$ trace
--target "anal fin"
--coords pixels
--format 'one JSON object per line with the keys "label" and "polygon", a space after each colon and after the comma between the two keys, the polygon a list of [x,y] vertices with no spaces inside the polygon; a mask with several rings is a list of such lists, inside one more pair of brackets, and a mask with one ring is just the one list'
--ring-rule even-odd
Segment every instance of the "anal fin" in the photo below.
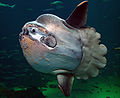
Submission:
{"label": "anal fin", "polygon": [[74,78],[73,74],[67,73],[59,73],[61,74],[57,74],[58,85],[60,89],[63,93],[65,96],[70,96],[70,94],[71,92],[74,79]]}

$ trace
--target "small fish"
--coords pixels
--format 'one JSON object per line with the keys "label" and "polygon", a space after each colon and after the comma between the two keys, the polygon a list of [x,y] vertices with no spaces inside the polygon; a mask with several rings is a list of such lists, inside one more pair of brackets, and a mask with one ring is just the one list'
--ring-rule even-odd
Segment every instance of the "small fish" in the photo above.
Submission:
{"label": "small fish", "polygon": [[52,5],[64,4],[63,3],[62,1],[55,1],[50,3]]}
{"label": "small fish", "polygon": [[114,50],[120,50],[120,47],[116,47],[118,48],[114,48]]}
{"label": "small fish", "polygon": [[43,12],[48,12],[56,10],[53,8],[47,8],[49,9],[44,9]]}
{"label": "small fish", "polygon": [[8,54],[8,59],[10,59],[13,55],[11,53],[9,56]]}
{"label": "small fish", "polygon": [[56,9],[60,9],[65,7],[63,6],[60,5],[56,6]]}
{"label": "small fish", "polygon": [[6,54],[8,52],[6,50],[2,50],[1,49],[0,54]]}
{"label": "small fish", "polygon": [[8,38],[6,37],[5,36],[0,39],[2,40],[6,40]]}
{"label": "small fish", "polygon": [[32,8],[29,8],[25,10],[32,11],[34,10]]}
{"label": "small fish", "polygon": [[3,7],[7,7],[14,8],[16,4],[12,5],[6,4],[0,2],[0,6]]}

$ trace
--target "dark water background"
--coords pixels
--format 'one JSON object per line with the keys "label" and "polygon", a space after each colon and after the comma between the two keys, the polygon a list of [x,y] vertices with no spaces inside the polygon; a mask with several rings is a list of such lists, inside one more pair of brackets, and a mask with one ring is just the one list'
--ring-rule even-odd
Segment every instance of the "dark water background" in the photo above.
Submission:
{"label": "dark water background", "polygon": [[[15,85],[37,85],[39,84],[44,85],[49,81],[51,76],[42,74],[37,72],[30,67],[23,56],[18,40],[18,35],[21,31],[22,27],[26,22],[34,20],[40,15],[44,13],[49,13],[54,14],[64,19],[66,19],[72,11],[82,0],[62,0],[64,4],[63,3],[64,8],[49,11],[49,12],[45,11],[45,9],[53,8],[55,7],[49,4],[54,0],[0,0],[3,3],[13,5],[11,4],[15,4],[17,5],[13,8],[5,7],[0,7],[0,83],[5,83],[6,87],[11,87]],[[97,31],[101,33],[102,37],[101,39],[103,43],[107,46],[108,50],[108,52],[107,56],[108,62],[106,68],[101,71],[105,73],[103,74],[106,75],[116,74],[120,76],[120,50],[114,50],[114,48],[119,47],[120,47],[120,7],[120,0],[89,0],[88,16],[87,25],[90,26],[95,27]],[[38,77],[43,77],[44,82],[40,82],[42,81],[42,79]],[[55,79],[55,76],[51,78]],[[116,65],[115,67],[112,65]]]}

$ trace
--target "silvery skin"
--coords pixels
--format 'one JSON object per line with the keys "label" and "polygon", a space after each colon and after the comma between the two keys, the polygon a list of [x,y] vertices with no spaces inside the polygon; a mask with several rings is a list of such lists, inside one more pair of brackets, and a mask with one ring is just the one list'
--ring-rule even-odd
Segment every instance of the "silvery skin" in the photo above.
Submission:
{"label": "silvery skin", "polygon": [[45,14],[41,15],[34,21],[28,22],[23,26],[22,31],[20,34],[20,38],[19,39],[22,50],[25,57],[29,64],[36,70],[43,73],[48,73],[57,75],[58,85],[61,90],[65,96],[69,96],[71,91],[73,82],[75,77],[78,79],[87,79],[90,77],[95,77],[98,75],[99,71],[100,68],[104,68],[106,64],[106,58],[103,56],[107,53],[107,49],[104,44],[100,44],[100,38],[101,36],[94,28],[85,26],[87,18],[88,5],[88,1],[83,1],[83,2],[79,4],[69,17],[65,20],[51,14]]}

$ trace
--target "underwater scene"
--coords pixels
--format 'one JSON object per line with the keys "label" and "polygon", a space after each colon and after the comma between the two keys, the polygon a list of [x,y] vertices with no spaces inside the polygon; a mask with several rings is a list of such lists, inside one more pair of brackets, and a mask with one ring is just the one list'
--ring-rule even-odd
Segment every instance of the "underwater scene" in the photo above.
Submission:
{"label": "underwater scene", "polygon": [[0,98],[67,98],[65,97],[72,98],[120,98],[120,30],[120,0],[60,0],[0,0],[0,60]]}

